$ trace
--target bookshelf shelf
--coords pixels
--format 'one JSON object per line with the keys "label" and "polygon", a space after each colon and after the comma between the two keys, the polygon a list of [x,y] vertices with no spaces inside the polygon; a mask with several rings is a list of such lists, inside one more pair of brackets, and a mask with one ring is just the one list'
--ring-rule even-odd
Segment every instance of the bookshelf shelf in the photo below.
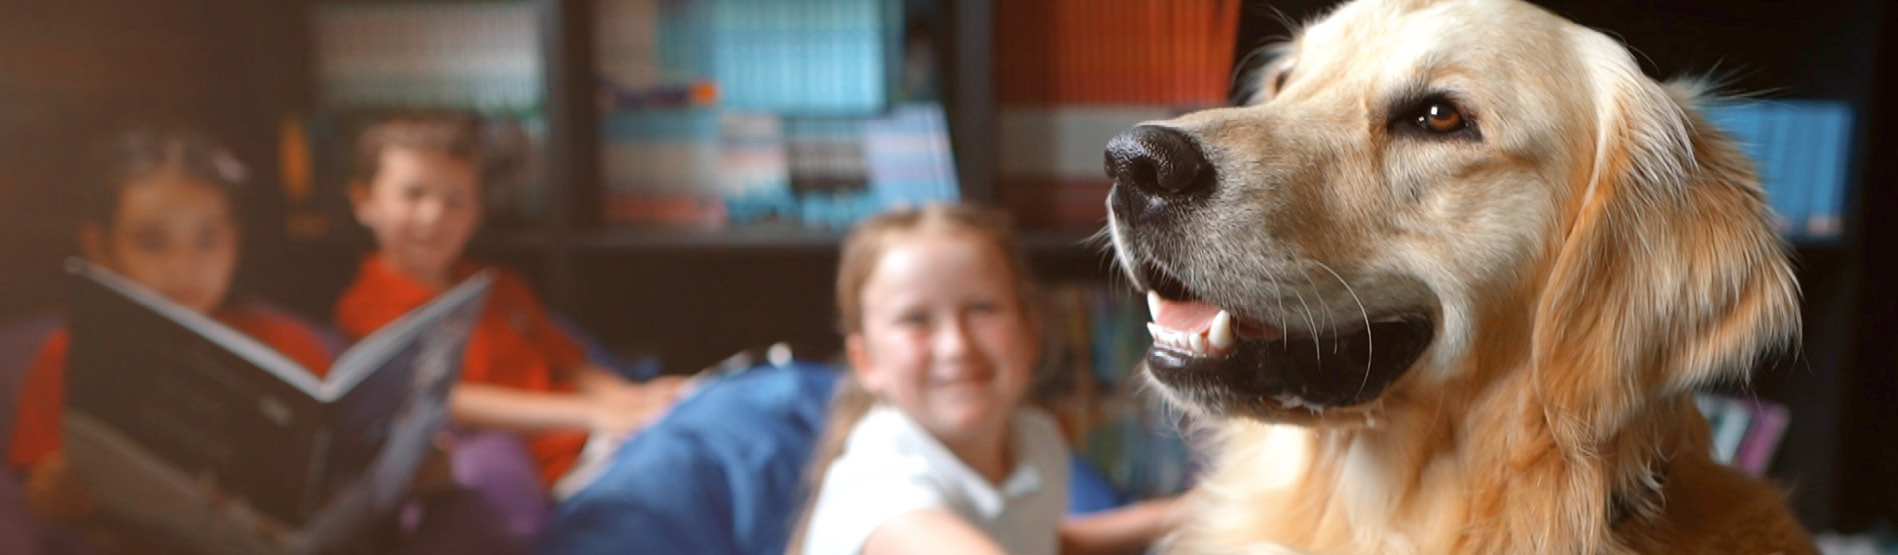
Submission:
{"label": "bookshelf shelf", "polygon": [[616,226],[578,234],[574,241],[577,247],[590,250],[734,249],[835,250],[845,233],[841,230],[819,229],[787,224],[754,224],[728,227],[670,226]]}
{"label": "bookshelf shelf", "polygon": [[[577,231],[568,241],[573,249],[583,252],[608,252],[709,249],[744,250],[835,251],[846,234],[846,230],[815,228],[785,223],[761,223],[726,227],[673,225],[612,226],[590,231]],[[1108,255],[1096,238],[1096,230],[1061,229],[1057,230],[1028,230],[1020,234],[1020,244],[1031,256],[1063,256]],[[502,249],[521,250],[546,248],[551,241],[549,234],[532,229],[487,235],[478,246]]]}

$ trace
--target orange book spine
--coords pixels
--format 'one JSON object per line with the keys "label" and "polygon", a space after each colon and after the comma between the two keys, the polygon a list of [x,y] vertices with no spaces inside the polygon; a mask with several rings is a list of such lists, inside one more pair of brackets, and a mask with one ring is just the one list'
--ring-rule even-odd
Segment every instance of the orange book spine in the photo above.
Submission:
{"label": "orange book spine", "polygon": [[1099,21],[1099,6],[1088,6],[1088,0],[1061,0],[1061,45],[1069,51],[1066,68],[1061,73],[1061,105],[1085,105],[1091,100],[1092,88],[1102,86],[1097,75],[1101,51],[1096,51],[1101,45],[1097,40],[1097,34],[1103,34]]}
{"label": "orange book spine", "polygon": [[1075,15],[1076,26],[1069,29],[1065,38],[1078,50],[1077,67],[1070,84],[1074,93],[1070,98],[1070,104],[1086,105],[1099,103],[1112,92],[1115,74],[1113,54],[1115,50],[1111,37],[1116,33],[1114,16],[1117,5],[1125,0],[1071,0],[1068,7]]}
{"label": "orange book spine", "polygon": [[1140,64],[1145,50],[1151,47],[1147,40],[1139,34],[1136,23],[1138,5],[1145,0],[1109,0],[1103,3],[1100,18],[1103,31],[1102,45],[1107,48],[1103,53],[1103,74],[1094,78],[1093,84],[1098,88],[1096,98],[1091,99],[1093,104],[1109,104],[1121,102],[1145,85]]}
{"label": "orange book spine", "polygon": [[1053,7],[1049,19],[1049,27],[1043,36],[1049,41],[1054,53],[1050,75],[1050,81],[1053,87],[1049,102],[1056,105],[1068,102],[1071,74],[1075,69],[1075,58],[1078,52],[1070,40],[1070,29],[1074,24],[1071,4],[1070,0],[1049,0]]}
{"label": "orange book spine", "polygon": [[1192,94],[1194,76],[1188,73],[1195,65],[1193,59],[1198,51],[1200,41],[1205,40],[1194,29],[1202,0],[1188,0],[1184,2],[1176,2],[1171,7],[1167,33],[1172,51],[1164,70],[1169,87],[1161,104],[1178,106]]}
{"label": "orange book spine", "polygon": [[1231,80],[1234,73],[1236,57],[1238,31],[1244,3],[1240,0],[1217,0],[1217,13],[1212,23],[1215,40],[1211,63],[1214,67],[1216,99],[1222,104],[1229,102],[1229,92],[1232,88]]}

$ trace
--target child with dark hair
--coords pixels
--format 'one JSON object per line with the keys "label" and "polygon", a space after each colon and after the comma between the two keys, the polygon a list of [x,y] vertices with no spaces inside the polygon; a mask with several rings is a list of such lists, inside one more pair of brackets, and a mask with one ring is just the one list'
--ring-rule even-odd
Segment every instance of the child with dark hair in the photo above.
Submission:
{"label": "child with dark hair", "polygon": [[[82,253],[88,259],[275,348],[319,377],[329,369],[330,351],[321,334],[297,318],[259,303],[234,300],[229,294],[242,238],[234,204],[246,170],[232,154],[199,133],[174,129],[123,132],[106,145],[88,188],[78,232]],[[60,450],[68,335],[63,330],[47,338],[23,382],[7,463],[10,469],[24,474],[24,497],[30,513],[44,520],[86,525],[96,516],[85,486],[68,473]]]}

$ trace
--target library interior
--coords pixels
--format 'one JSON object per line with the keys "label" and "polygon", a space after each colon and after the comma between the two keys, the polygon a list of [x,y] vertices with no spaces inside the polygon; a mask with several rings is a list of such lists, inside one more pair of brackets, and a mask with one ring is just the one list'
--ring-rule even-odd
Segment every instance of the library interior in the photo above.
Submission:
{"label": "library interior", "polygon": [[[955,202],[981,211],[918,216],[978,230],[998,214],[1030,286],[1028,373],[1019,395],[1065,444],[1066,511],[1125,516],[1122,552],[1142,553],[1174,523],[1209,462],[1206,430],[1156,389],[1145,371],[1157,311],[1115,259],[1103,147],[1135,125],[1249,102],[1276,48],[1341,2],[1326,0],[68,0],[0,2],[0,438],[10,467],[0,478],[0,554],[115,553],[158,535],[157,551],[276,552],[780,553],[813,550],[818,486],[808,463],[837,439],[825,420],[846,405],[837,389],[878,384],[860,366],[880,345],[864,339],[848,280],[857,230],[891,211]],[[1898,8],[1877,0],[1738,1],[1530,0],[1534,5],[1622,42],[1649,78],[1701,77],[1726,98],[1701,113],[1751,159],[1799,287],[1800,339],[1753,362],[1749,379],[1704,385],[1691,393],[1716,461],[1784,489],[1790,510],[1826,553],[1898,553],[1898,342],[1898,294],[1877,289],[1897,279],[1898,205]],[[138,255],[201,250],[188,271],[216,273],[214,300],[191,306],[180,287],[149,282]],[[213,191],[205,229],[174,204],[119,239],[142,191]],[[36,378],[53,340],[72,377],[50,386]],[[76,475],[93,484],[83,503],[43,499]],[[458,520],[463,493],[503,507]],[[197,533],[166,532],[189,519],[242,522]],[[108,378],[85,369],[149,364],[151,369]],[[275,434],[269,442],[210,437],[232,431]],[[482,478],[519,481],[470,494]],[[305,342],[328,364],[304,363]]]}

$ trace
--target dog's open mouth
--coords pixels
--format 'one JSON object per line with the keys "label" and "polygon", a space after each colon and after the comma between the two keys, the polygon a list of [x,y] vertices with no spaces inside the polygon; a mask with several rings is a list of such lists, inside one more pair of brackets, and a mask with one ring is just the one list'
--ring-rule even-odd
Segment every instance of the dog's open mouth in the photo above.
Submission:
{"label": "dog's open mouth", "polygon": [[1236,396],[1253,402],[1276,403],[1278,411],[1300,409],[1315,412],[1330,408],[1347,407],[1374,400],[1413,365],[1433,339],[1434,327],[1430,310],[1422,309],[1373,313],[1333,329],[1296,331],[1237,316],[1189,291],[1180,281],[1150,264],[1141,264],[1139,279],[1148,287],[1148,299],[1153,320],[1148,326],[1154,342],[1145,359],[1152,376],[1168,387],[1198,395]]}

